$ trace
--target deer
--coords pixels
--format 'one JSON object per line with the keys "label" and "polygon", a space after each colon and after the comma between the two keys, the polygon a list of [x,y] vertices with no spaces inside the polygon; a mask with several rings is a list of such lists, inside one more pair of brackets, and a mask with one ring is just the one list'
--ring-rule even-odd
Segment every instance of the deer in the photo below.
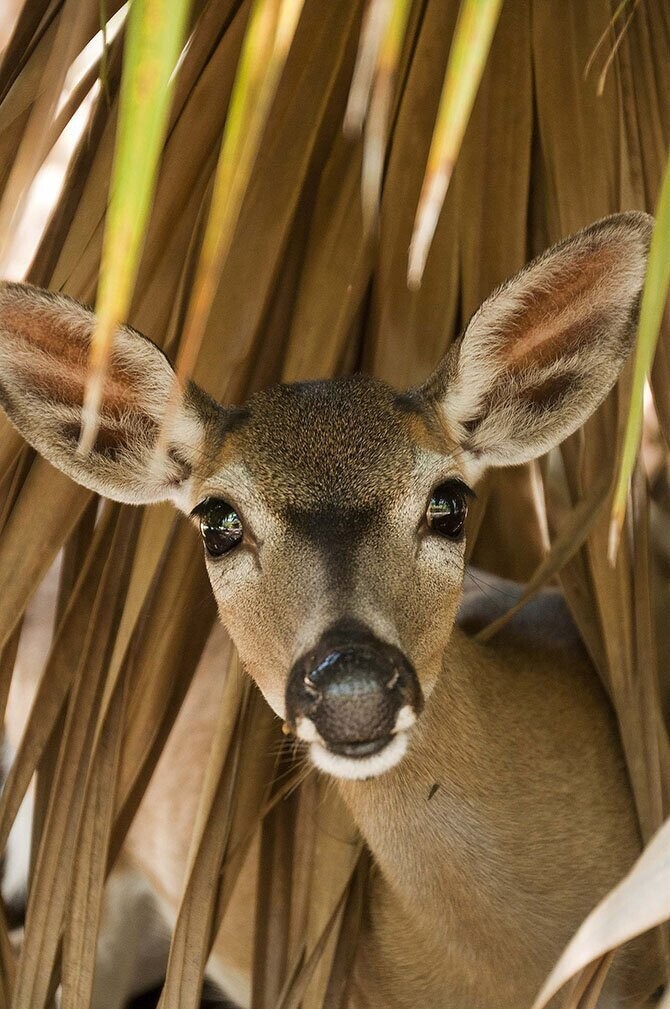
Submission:
{"label": "deer", "polygon": [[[597,673],[570,622],[559,619],[555,593],[529,607],[521,624],[509,625],[485,645],[467,634],[456,620],[464,582],[466,517],[476,483],[488,468],[521,465],[546,453],[578,429],[610,393],[633,347],[653,220],[645,213],[629,212],[606,217],[549,249],[487,297],[424,385],[401,392],[366,374],[272,386],[253,394],[243,406],[220,405],[191,381],[183,388],[179,406],[166,413],[176,375],[160,348],[129,326],[118,327],[101,405],[97,441],[89,453],[79,451],[83,398],[95,313],[64,295],[9,281],[0,286],[0,405],[21,435],[52,464],[93,492],[133,505],[172,501],[198,528],[218,610],[245,668],[319,773],[332,778],[371,854],[373,869],[365,919],[347,994],[347,1009],[516,1009],[531,1005],[547,973],[582,919],[633,864],[642,842],[614,714]],[[657,941],[649,934],[617,953],[598,1003],[605,1009],[654,1006],[664,978]],[[240,964],[228,963],[226,945],[218,940],[213,955],[222,989]]]}

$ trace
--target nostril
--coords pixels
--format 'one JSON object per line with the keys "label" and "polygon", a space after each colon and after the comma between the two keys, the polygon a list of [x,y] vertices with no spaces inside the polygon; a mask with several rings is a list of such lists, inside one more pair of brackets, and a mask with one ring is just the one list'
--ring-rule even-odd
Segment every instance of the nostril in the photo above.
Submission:
{"label": "nostril", "polygon": [[397,668],[393,673],[391,677],[386,684],[386,688],[390,690],[394,689],[397,685],[400,679],[400,672]]}
{"label": "nostril", "polygon": [[311,679],[308,673],[303,679],[303,684],[307,693],[315,700],[321,697],[321,695],[319,690]]}

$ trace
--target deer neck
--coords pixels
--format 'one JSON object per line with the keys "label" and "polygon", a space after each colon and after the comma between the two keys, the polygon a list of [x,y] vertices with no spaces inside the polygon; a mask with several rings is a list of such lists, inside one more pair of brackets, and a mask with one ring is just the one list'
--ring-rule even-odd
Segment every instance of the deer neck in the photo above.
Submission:
{"label": "deer neck", "polygon": [[[375,859],[380,878],[415,929],[425,935],[458,934],[461,947],[486,948],[492,957],[525,943],[545,966],[598,899],[633,862],[639,849],[639,836],[614,718],[597,676],[581,653],[550,646],[524,648],[515,640],[498,641],[495,647],[480,645],[455,628],[445,656],[442,673],[415,728],[407,755],[396,768],[370,781],[338,782],[342,794]],[[579,824],[579,830],[557,831],[556,824]],[[608,861],[594,857],[593,852],[610,851]],[[538,932],[538,913],[546,917]]]}
{"label": "deer neck", "polygon": [[380,777],[365,781],[339,781],[339,788],[385,879],[400,898],[407,897],[408,906],[415,907],[422,897],[433,905],[437,890],[454,893],[454,885],[472,887],[472,869],[491,830],[491,809],[483,797],[493,789],[496,772],[489,745],[491,731],[489,705],[482,705],[478,684],[485,666],[491,676],[492,652],[477,645],[455,628],[436,686],[417,725],[407,755],[398,767]]}

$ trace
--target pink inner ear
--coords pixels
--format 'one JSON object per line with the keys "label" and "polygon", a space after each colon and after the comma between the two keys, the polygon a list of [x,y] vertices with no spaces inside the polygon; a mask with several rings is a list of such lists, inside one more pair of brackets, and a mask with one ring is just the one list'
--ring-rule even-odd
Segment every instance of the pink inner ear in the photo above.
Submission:
{"label": "pink inner ear", "polygon": [[26,303],[23,299],[9,301],[2,306],[2,319],[5,328],[28,345],[81,369],[85,362],[89,342],[84,343],[81,338],[83,325],[73,320],[66,321],[58,314],[52,310],[49,302],[40,302],[38,307]]}
{"label": "pink inner ear", "polygon": [[543,272],[541,263],[536,267],[537,277],[528,277],[527,290],[522,293],[523,305],[505,320],[504,327],[508,337],[500,346],[500,355],[506,368],[515,371],[521,371],[530,364],[548,364],[553,360],[578,348],[581,341],[598,323],[598,316],[605,316],[609,292],[607,283],[601,291],[602,282],[617,259],[618,251],[608,246],[596,251],[587,249],[580,253],[571,253],[568,262]]}
{"label": "pink inner ear", "polygon": [[[16,338],[39,353],[33,368],[28,365],[21,368],[28,385],[45,398],[81,406],[83,402],[85,377],[88,364],[90,328],[85,320],[65,319],[58,313],[50,312],[47,305],[41,306],[37,312],[9,304],[3,308],[3,321]],[[141,378],[127,362],[113,358],[104,384],[103,413],[115,415],[141,406],[137,390],[142,387]],[[53,359],[55,367],[53,375],[46,370],[43,355]]]}

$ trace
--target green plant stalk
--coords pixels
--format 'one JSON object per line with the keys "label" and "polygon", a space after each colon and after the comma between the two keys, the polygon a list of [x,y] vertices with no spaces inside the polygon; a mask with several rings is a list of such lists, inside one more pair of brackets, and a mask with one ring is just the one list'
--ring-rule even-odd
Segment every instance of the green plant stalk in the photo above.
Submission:
{"label": "green plant stalk", "polygon": [[104,380],[110,357],[114,333],[119,323],[127,314],[135,283],[143,239],[148,221],[167,124],[172,90],[172,77],[183,43],[190,0],[133,0],[129,16],[120,99],[118,130],[112,175],[111,194],[105,230],[99,288],[96,306],[98,321],[92,340],[81,427],[80,452],[90,451],[97,435]]}
{"label": "green plant stalk", "polygon": [[653,231],[641,304],[631,395],[622,451],[620,468],[613,499],[609,533],[608,556],[611,565],[615,563],[625,516],[628,490],[636,461],[642,432],[645,382],[653,362],[663,314],[670,284],[670,158],[667,165],[657,208],[656,223]]}
{"label": "green plant stalk", "polygon": [[362,25],[357,55],[344,118],[344,133],[349,136],[357,136],[362,130],[372,91],[383,37],[390,16],[392,0],[369,0]]}
{"label": "green plant stalk", "polygon": [[370,232],[377,218],[387,140],[390,112],[392,104],[394,85],[412,0],[393,0],[388,20],[381,41],[374,84],[367,121],[363,154],[361,191],[364,228],[366,233]]}
{"label": "green plant stalk", "polygon": [[215,176],[212,200],[184,330],[184,335],[176,365],[178,381],[173,398],[166,411],[166,422],[181,388],[194,367],[225,260],[234,236],[236,224],[273,100],[303,5],[304,0],[256,0],[253,7],[236,76]]}
{"label": "green plant stalk", "polygon": [[429,249],[481,79],[502,5],[502,0],[462,0],[447,67],[409,251],[408,286],[415,290],[420,286]]}

